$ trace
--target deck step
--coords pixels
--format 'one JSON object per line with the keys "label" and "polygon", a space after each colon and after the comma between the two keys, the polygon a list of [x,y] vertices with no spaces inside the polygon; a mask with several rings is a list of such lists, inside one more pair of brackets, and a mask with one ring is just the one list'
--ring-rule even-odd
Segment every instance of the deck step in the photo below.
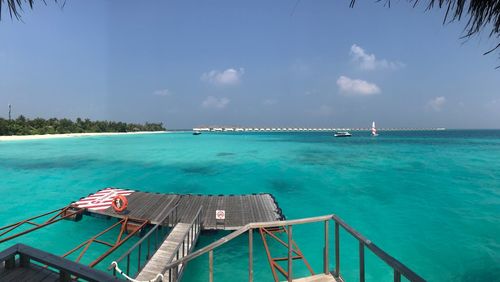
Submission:
{"label": "deck step", "polygon": [[344,280],[339,279],[338,280],[331,274],[327,274],[329,275],[322,273],[324,274],[319,274],[302,278],[297,279],[293,279],[293,281],[298,282],[340,282]]}

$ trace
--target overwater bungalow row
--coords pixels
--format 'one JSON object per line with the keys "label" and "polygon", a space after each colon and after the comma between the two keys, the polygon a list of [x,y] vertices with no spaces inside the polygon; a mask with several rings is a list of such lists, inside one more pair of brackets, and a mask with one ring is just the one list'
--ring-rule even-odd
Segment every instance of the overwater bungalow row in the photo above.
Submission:
{"label": "overwater bungalow row", "polygon": [[[209,127],[197,127],[193,128],[193,131],[202,132],[324,132],[347,131],[369,131],[371,128],[315,128],[293,127],[232,127],[214,126]],[[379,128],[378,131],[432,131],[445,130],[445,128]]]}

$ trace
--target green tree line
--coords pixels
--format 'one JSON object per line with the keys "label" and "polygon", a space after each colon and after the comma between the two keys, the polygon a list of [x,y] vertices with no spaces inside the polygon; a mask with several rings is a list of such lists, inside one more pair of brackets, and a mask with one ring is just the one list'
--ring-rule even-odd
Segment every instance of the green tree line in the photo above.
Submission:
{"label": "green tree line", "polygon": [[15,119],[9,120],[0,117],[0,135],[27,135],[50,134],[84,133],[115,132],[157,131],[164,131],[165,129],[162,123],[150,123],[140,124],[120,122],[110,121],[93,121],[89,119],[84,119],[78,118],[74,121],[66,118],[60,119],[55,118],[45,119],[41,118],[29,119],[21,115]]}

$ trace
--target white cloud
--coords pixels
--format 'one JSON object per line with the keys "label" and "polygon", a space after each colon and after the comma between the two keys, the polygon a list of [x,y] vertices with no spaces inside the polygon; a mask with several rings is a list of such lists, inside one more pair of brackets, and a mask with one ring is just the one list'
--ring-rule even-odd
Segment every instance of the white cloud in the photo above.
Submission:
{"label": "white cloud", "polygon": [[358,63],[360,68],[364,70],[386,69],[390,69],[394,70],[399,69],[405,66],[402,62],[394,62],[388,61],[384,59],[380,60],[377,60],[375,55],[367,53],[363,48],[355,44],[351,45],[350,54],[354,62]]}
{"label": "white cloud", "polygon": [[167,89],[161,89],[153,91],[153,95],[158,96],[168,96],[172,95],[171,91],[170,91]]}
{"label": "white cloud", "polygon": [[213,96],[208,96],[202,103],[202,107],[206,108],[217,109],[222,109],[226,107],[229,103],[230,101],[229,99],[224,97],[220,98],[217,98]]}
{"label": "white cloud", "polygon": [[427,106],[429,108],[437,112],[441,110],[446,102],[446,98],[443,96],[438,96],[440,97],[436,97],[428,101]]}
{"label": "white cloud", "polygon": [[277,102],[276,100],[272,99],[266,99],[262,101],[262,104],[266,106],[270,106],[276,104]]}
{"label": "white cloud", "polygon": [[316,90],[307,90],[304,94],[305,96],[309,96],[318,94],[320,92]]}
{"label": "white cloud", "polygon": [[347,95],[351,95],[366,96],[377,94],[381,92],[380,88],[376,84],[365,81],[364,80],[354,79],[344,76],[340,76],[337,81],[337,85],[339,86],[340,91]]}
{"label": "white cloud", "polygon": [[209,72],[201,74],[201,80],[211,83],[215,85],[236,85],[240,83],[244,72],[244,68],[236,69],[230,68],[224,71],[213,70]]}
{"label": "white cloud", "polygon": [[291,70],[293,74],[300,76],[310,75],[312,72],[310,65],[301,60],[296,60],[291,66]]}
{"label": "white cloud", "polygon": [[333,108],[329,106],[325,105],[321,105],[323,106],[320,106],[316,113],[321,116],[329,116],[333,114]]}
{"label": "white cloud", "polygon": [[484,102],[484,107],[491,110],[492,109],[496,111],[498,111],[499,108],[500,110],[500,99],[494,99],[489,101],[485,103]]}
{"label": "white cloud", "polygon": [[330,106],[326,105],[322,105],[317,108],[307,110],[306,113],[311,116],[316,117],[328,117],[333,115],[334,113],[334,109]]}

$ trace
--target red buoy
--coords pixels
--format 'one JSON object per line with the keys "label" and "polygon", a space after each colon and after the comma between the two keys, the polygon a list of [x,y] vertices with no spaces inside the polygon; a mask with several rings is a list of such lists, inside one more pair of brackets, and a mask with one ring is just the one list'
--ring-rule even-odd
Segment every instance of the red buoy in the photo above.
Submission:
{"label": "red buoy", "polygon": [[111,204],[112,204],[112,206],[116,213],[117,212],[121,212],[125,210],[126,210],[127,206],[128,206],[128,202],[127,198],[123,195],[118,195],[114,197]]}

